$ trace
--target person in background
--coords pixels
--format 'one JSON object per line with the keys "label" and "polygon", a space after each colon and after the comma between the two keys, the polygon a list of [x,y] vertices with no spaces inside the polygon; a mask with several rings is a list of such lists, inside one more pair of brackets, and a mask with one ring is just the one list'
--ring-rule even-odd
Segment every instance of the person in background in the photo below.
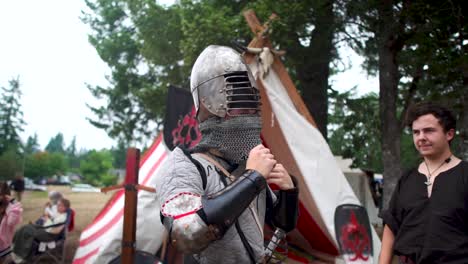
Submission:
{"label": "person in background", "polygon": [[17,202],[10,197],[11,193],[8,184],[5,182],[0,182],[0,263],[8,263],[7,259],[11,251],[11,246],[15,228],[22,220],[22,208],[21,203]]}
{"label": "person in background", "polygon": [[54,218],[58,211],[57,210],[57,204],[59,200],[63,198],[63,194],[57,191],[50,191],[48,195],[49,199],[49,200],[45,205],[43,214],[35,223],[39,225],[43,225],[43,224],[47,219],[48,218]]}
{"label": "person in background", "polygon": [[452,154],[451,143],[455,135],[456,121],[453,113],[444,107],[431,103],[421,103],[412,107],[408,113],[407,124],[412,129],[414,145],[422,158],[422,162],[415,168],[403,174],[394,190],[388,209],[381,213],[385,224],[383,233],[381,253],[379,260],[379,264],[387,264],[391,263],[393,255],[398,255],[400,263],[418,263],[429,264],[433,263],[456,264],[468,263],[468,162],[462,160]]}
{"label": "person in background", "polygon": [[30,224],[23,226],[16,231],[13,238],[12,253],[12,258],[15,263],[27,263],[27,260],[31,257],[33,248],[32,245],[34,240],[45,242],[55,241],[60,235],[66,224],[68,215],[68,210],[70,207],[70,201],[62,197],[57,204],[57,213],[54,218],[48,216],[43,225]]}
{"label": "person in background", "polygon": [[25,189],[25,184],[24,177],[19,173],[17,173],[15,177],[10,186],[13,191],[14,191],[15,197],[18,202],[21,202],[23,193]]}

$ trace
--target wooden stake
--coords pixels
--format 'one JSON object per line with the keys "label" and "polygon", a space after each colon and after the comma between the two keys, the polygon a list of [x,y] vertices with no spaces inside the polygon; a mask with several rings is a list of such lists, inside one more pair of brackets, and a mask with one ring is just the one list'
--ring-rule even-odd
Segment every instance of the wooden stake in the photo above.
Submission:
{"label": "wooden stake", "polygon": [[136,237],[136,229],[137,207],[137,190],[135,187],[138,183],[138,177],[140,157],[140,153],[139,149],[133,148],[129,148],[127,152],[126,174],[124,187],[125,189],[124,215],[123,224],[122,253],[122,264],[132,264],[134,261]]}
{"label": "wooden stake", "polygon": [[101,192],[105,193],[107,192],[124,188],[125,190],[123,229],[120,264],[134,264],[136,242],[136,231],[137,209],[138,190],[142,190],[155,193],[157,191],[153,188],[138,184],[140,157],[140,150],[135,148],[130,148],[127,150],[126,173],[124,183],[112,186],[101,188]]}

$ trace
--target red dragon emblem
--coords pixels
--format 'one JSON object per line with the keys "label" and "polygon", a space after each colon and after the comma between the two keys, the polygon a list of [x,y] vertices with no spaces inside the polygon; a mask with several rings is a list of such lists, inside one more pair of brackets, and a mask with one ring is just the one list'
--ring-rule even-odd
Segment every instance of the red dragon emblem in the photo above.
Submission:
{"label": "red dragon emblem", "polygon": [[349,260],[351,261],[355,261],[359,259],[366,261],[369,259],[369,254],[365,254],[370,252],[370,239],[367,231],[364,225],[361,225],[358,221],[356,216],[354,212],[351,212],[350,217],[349,223],[341,227],[341,237],[340,242],[345,252],[350,252],[354,254],[354,256],[351,256]]}
{"label": "red dragon emblem", "polygon": [[192,110],[189,114],[186,114],[183,118],[178,121],[177,127],[172,130],[171,134],[173,138],[173,142],[173,146],[182,145],[188,148],[191,148],[197,144],[201,139],[201,134],[198,128],[198,123],[196,117],[196,111],[193,107]]}

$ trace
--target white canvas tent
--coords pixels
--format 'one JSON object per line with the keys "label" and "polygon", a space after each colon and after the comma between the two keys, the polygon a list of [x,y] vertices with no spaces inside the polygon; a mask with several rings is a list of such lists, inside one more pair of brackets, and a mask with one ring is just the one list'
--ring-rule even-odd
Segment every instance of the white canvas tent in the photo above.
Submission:
{"label": "white canvas tent", "polygon": [[365,207],[369,217],[370,223],[375,226],[382,226],[382,220],[378,216],[378,208],[375,204],[370,188],[369,180],[366,175],[361,169],[357,168],[351,168],[352,160],[350,159],[344,159],[340,156],[335,156],[338,165],[342,171],[357,197],[362,205]]}

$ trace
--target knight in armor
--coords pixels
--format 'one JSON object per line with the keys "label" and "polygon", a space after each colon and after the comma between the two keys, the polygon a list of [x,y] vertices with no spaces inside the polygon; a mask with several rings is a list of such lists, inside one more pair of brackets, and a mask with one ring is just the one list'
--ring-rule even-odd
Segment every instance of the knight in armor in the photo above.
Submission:
{"label": "knight in armor", "polygon": [[[266,221],[272,227],[288,232],[295,228],[298,214],[298,191],[297,186],[284,167],[276,161],[270,150],[261,144],[260,96],[253,76],[239,53],[230,48],[221,46],[209,46],[198,57],[192,69],[191,80],[191,88],[202,138],[198,145],[189,150],[175,148],[170,155],[156,184],[161,210],[161,221],[169,232],[171,243],[184,253],[186,262],[205,263],[263,263],[265,254],[263,228]],[[276,184],[280,190],[273,192],[267,184]]]}

